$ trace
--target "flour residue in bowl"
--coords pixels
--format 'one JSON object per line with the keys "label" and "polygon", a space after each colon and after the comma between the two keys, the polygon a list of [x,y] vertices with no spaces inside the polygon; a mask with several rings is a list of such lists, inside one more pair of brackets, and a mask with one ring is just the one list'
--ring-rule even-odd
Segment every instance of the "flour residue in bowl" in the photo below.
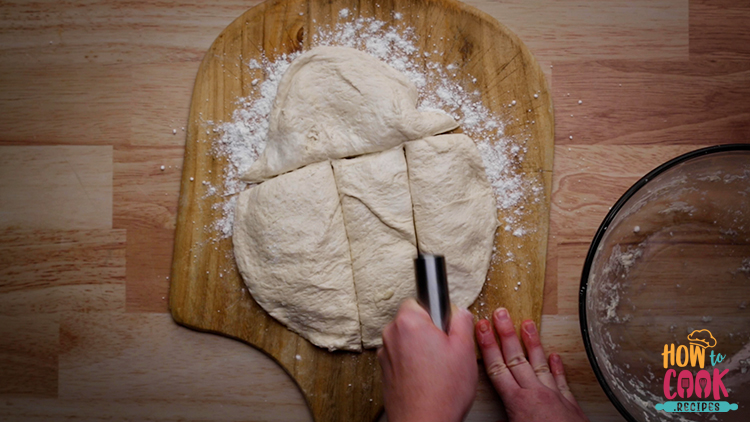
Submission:
{"label": "flour residue in bowl", "polygon": [[[728,372],[722,379],[729,393],[729,402],[745,402],[750,364],[750,333],[747,329],[750,264],[750,169],[746,156],[738,155],[723,164],[717,157],[707,157],[680,165],[654,178],[625,202],[606,228],[593,259],[586,290],[586,306],[587,332],[596,362],[610,390],[635,419],[649,421],[738,420],[734,414],[668,413],[656,410],[655,404],[668,401],[663,392],[666,369],[662,365],[662,354],[665,344],[686,345],[687,335],[698,329],[710,329],[720,345],[715,351],[727,357],[714,368]],[[671,380],[671,392],[676,392],[676,381]]]}
{"label": "flour residue in bowl", "polygon": [[620,297],[623,287],[623,281],[638,258],[642,257],[643,251],[641,245],[634,246],[627,246],[625,250],[620,245],[616,245],[613,249],[607,263],[603,268],[601,277],[603,279],[591,284],[593,285],[592,294],[600,298],[598,302],[599,306],[596,310],[606,322],[622,323],[628,321],[628,316],[622,316],[618,315],[617,310],[620,303]]}

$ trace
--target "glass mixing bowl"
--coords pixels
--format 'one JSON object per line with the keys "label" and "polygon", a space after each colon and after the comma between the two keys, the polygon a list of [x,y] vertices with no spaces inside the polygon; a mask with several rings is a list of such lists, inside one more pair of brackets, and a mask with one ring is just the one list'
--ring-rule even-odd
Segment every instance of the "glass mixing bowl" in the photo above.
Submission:
{"label": "glass mixing bowl", "polygon": [[[694,151],[667,162],[646,175],[624,194],[607,215],[596,234],[587,255],[582,275],[579,309],[582,334],[589,360],[604,392],[628,421],[750,421],[750,234],[750,144],[717,146]],[[723,382],[728,394],[719,400],[738,405],[738,409],[725,412],[692,412],[672,413],[657,409],[657,404],[713,400],[714,390],[722,391],[718,385],[709,392],[711,399],[696,397],[699,389],[704,396],[707,382],[692,377],[700,372],[701,351],[705,356],[705,371]],[[727,357],[712,367],[711,352]],[[664,388],[668,369],[675,369],[668,383],[668,394]],[[690,372],[690,380],[676,378],[684,369]],[[722,378],[714,376],[714,368],[727,372]],[[668,368],[663,367],[666,346]],[[689,358],[691,351],[695,355],[693,368]]]}

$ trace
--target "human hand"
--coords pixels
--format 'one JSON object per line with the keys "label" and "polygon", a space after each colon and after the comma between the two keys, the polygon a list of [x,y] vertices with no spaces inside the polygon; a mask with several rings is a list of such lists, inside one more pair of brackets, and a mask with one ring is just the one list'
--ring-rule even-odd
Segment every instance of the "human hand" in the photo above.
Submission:
{"label": "human hand", "polygon": [[480,320],[476,325],[476,334],[487,372],[495,388],[499,393],[507,411],[510,421],[535,422],[541,421],[578,422],[588,421],[572,394],[567,384],[561,359],[558,354],[549,354],[549,366],[538,333],[532,320],[522,322],[522,337],[529,357],[527,361],[517,336],[514,326],[506,309],[500,308],[493,313],[493,323],[500,338],[501,348],[497,343],[488,321]]}
{"label": "human hand", "polygon": [[461,421],[470,408],[475,396],[478,377],[478,370],[476,356],[474,351],[473,318],[469,311],[453,307],[449,336],[434,325],[428,313],[413,299],[408,299],[401,304],[395,319],[383,330],[383,346],[377,353],[383,374],[385,409],[390,422],[451,421]]}

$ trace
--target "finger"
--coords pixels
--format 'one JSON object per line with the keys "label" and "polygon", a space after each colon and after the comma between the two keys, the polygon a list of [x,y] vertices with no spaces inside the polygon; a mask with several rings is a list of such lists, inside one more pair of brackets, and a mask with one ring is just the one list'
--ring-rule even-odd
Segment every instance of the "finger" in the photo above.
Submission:
{"label": "finger", "polygon": [[[459,315],[461,313],[461,309],[451,302],[450,305],[451,310],[449,320],[449,335],[452,331],[453,329],[453,319]],[[472,323],[472,328],[471,332],[473,337],[473,320]]]}
{"label": "finger", "polygon": [[561,358],[557,353],[551,353],[549,359],[550,367],[559,391],[569,402],[578,407],[578,404],[568,386],[565,375],[564,369]]}
{"label": "finger", "polygon": [[557,385],[551,372],[540,339],[537,329],[533,321],[527,320],[522,323],[522,339],[527,351],[529,362],[541,383],[551,389],[557,391]]}
{"label": "finger", "polygon": [[531,366],[527,360],[511,319],[506,308],[498,308],[493,314],[493,318],[494,324],[500,338],[501,347],[501,351],[507,366],[520,386],[524,388],[530,388],[539,385],[539,381]]}
{"label": "finger", "polygon": [[382,372],[385,377],[389,377],[392,373],[392,366],[390,360],[386,351],[383,347],[379,347],[376,354],[381,367]]}
{"label": "finger", "polygon": [[506,365],[499,347],[495,339],[495,335],[491,329],[489,321],[482,319],[476,325],[475,331],[477,339],[482,355],[485,368],[494,387],[501,396],[506,397],[514,391],[520,388],[509,369]]}
{"label": "finger", "polygon": [[377,350],[380,356],[382,354],[385,359],[386,358],[389,365],[388,369],[392,371],[393,369],[392,363],[396,357],[392,356],[394,352],[398,351],[397,342],[397,329],[394,322],[391,322],[384,328],[382,334],[382,338],[383,346]]}
{"label": "finger", "polygon": [[450,322],[449,336],[451,343],[462,345],[473,349],[474,345],[474,332],[473,315],[467,309],[460,309],[452,305],[453,308]]}
{"label": "finger", "polygon": [[432,321],[430,317],[428,312],[413,298],[406,298],[401,304],[397,313],[396,318],[410,316],[421,319],[425,321]]}
{"label": "finger", "polygon": [[403,301],[394,320],[395,329],[402,335],[407,336],[411,336],[418,332],[434,332],[433,334],[439,333],[447,339],[447,336],[442,329],[437,327],[433,322],[427,311],[412,298],[409,298]]}

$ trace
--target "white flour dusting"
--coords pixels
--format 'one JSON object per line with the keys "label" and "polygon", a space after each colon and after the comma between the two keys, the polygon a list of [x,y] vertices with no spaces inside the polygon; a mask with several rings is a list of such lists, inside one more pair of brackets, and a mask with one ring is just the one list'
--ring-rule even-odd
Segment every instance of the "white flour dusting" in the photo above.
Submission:
{"label": "white flour dusting", "polygon": [[669,206],[663,210],[659,211],[659,214],[680,213],[685,213],[692,214],[696,210],[694,206],[692,206],[685,202],[679,201],[673,203]]}
{"label": "white flour dusting", "polygon": [[593,294],[598,295],[599,300],[595,302],[598,306],[597,311],[602,321],[612,323],[621,323],[629,321],[629,315],[624,316],[618,315],[617,310],[619,305],[624,281],[629,273],[631,268],[643,253],[642,247],[639,243],[636,247],[628,246],[624,252],[618,243],[612,250],[606,265],[602,269],[602,279],[591,283]]}
{"label": "white flour dusting", "polygon": [[253,91],[250,96],[238,99],[238,108],[233,112],[232,121],[219,124],[216,130],[221,134],[213,152],[217,155],[225,157],[229,164],[225,170],[223,192],[224,201],[218,204],[222,211],[222,217],[216,221],[214,229],[219,233],[220,238],[225,238],[231,236],[234,217],[234,209],[237,195],[248,186],[238,178],[246,171],[259,156],[265,147],[268,128],[269,124],[268,119],[281,77],[291,63],[300,54],[283,55],[273,62],[263,58],[261,63],[253,59],[247,64],[250,69],[261,69],[265,77],[263,82],[253,84]]}
{"label": "white flour dusting", "polygon": [[[504,136],[504,122],[482,103],[479,90],[469,85],[476,83],[476,78],[459,72],[456,65],[445,66],[429,60],[430,55],[443,56],[438,50],[420,51],[414,29],[403,25],[393,25],[371,18],[361,18],[329,27],[323,27],[312,39],[312,46],[346,46],[365,51],[405,74],[417,86],[419,93],[418,109],[423,110],[441,110],[453,116],[467,135],[474,139],[482,156],[488,178],[496,194],[498,208],[507,211],[504,223],[507,230],[520,237],[532,232],[533,228],[522,227],[518,218],[525,213],[522,203],[539,201],[542,190],[541,182],[529,183],[522,176],[520,166],[527,151],[525,141]],[[219,139],[214,149],[216,155],[227,159],[229,164],[224,174],[223,201],[214,206],[222,211],[213,228],[221,239],[231,236],[236,195],[248,186],[238,179],[258,157],[265,147],[269,116],[281,77],[291,63],[300,53],[281,56],[272,61],[264,57],[260,60],[250,60],[246,65],[252,70],[261,70],[264,76],[263,81],[253,80],[250,96],[239,99],[231,121],[215,125],[215,132],[219,133]],[[349,16],[349,10],[339,12],[340,19]],[[426,65],[414,57],[421,57],[428,58]],[[463,76],[463,85],[456,80]]]}
{"label": "white flour dusting", "polygon": [[742,261],[742,265],[738,268],[737,272],[743,273],[747,276],[750,277],[750,257],[747,258],[746,258]]}

